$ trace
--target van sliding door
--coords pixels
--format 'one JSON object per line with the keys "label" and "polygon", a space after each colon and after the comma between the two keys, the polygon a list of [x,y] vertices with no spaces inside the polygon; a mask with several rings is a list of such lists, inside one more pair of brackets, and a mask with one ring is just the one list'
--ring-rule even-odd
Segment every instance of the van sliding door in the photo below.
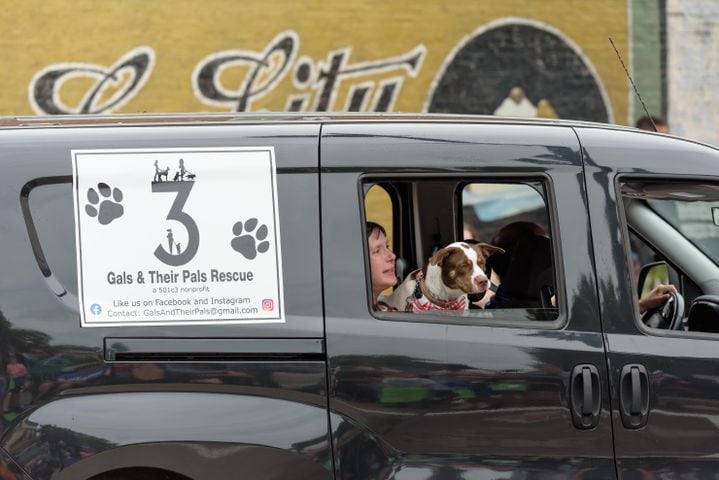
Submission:
{"label": "van sliding door", "polygon": [[[321,154],[323,276],[329,368],[330,410],[337,479],[535,478],[615,478],[606,367],[592,264],[586,253],[591,250],[582,167],[576,135],[566,127],[437,123],[330,124],[323,127]],[[469,235],[463,223],[473,228],[475,239],[488,242],[501,227],[519,219],[543,224],[539,242],[547,247],[542,258],[527,257],[514,267],[518,277],[529,277],[534,265],[550,266],[548,285],[554,285],[545,304],[527,303],[524,308],[482,309],[459,312],[433,311],[412,313],[376,311],[370,289],[372,272],[364,220],[380,223],[397,258],[395,273],[419,268],[435,250]],[[391,267],[381,267],[380,279],[392,275]]]}

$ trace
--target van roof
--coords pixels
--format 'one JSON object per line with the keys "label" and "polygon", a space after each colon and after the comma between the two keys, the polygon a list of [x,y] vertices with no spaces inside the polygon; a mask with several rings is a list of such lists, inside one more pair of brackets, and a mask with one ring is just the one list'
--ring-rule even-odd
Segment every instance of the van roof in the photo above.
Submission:
{"label": "van roof", "polygon": [[268,123],[341,123],[350,122],[435,123],[469,123],[531,125],[549,125],[573,127],[590,127],[608,129],[637,130],[633,127],[575,120],[538,118],[504,117],[485,115],[470,115],[407,113],[295,113],[279,112],[277,113],[193,113],[145,114],[79,115],[57,115],[0,117],[0,128],[26,127],[54,127],[116,125],[149,125],[229,124]]}

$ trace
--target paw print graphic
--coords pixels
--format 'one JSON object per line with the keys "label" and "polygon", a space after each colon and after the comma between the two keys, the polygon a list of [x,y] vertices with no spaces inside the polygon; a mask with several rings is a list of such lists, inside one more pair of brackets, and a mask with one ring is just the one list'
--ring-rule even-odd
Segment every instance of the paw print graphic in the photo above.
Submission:
{"label": "paw print graphic", "polygon": [[106,225],[123,215],[124,209],[120,202],[122,201],[123,197],[122,191],[117,188],[112,188],[105,183],[100,182],[97,186],[97,190],[94,188],[89,188],[87,192],[87,199],[89,203],[85,205],[85,211],[90,217],[97,218],[101,225]]}
{"label": "paw print graphic", "polygon": [[258,223],[258,219],[254,218],[250,218],[244,224],[240,221],[236,222],[232,229],[235,236],[231,242],[232,248],[246,258],[251,260],[256,258],[258,252],[263,253],[267,252],[270,246],[269,241],[265,240],[268,234],[268,228],[264,224],[257,228]]}

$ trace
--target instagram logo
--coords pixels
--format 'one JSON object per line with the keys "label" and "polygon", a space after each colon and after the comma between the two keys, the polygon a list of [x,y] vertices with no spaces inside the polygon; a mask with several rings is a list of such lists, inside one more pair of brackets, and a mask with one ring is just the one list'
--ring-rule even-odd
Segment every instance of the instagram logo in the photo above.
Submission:
{"label": "instagram logo", "polygon": [[274,301],[271,299],[266,299],[262,300],[262,307],[263,311],[270,311],[274,310]]}

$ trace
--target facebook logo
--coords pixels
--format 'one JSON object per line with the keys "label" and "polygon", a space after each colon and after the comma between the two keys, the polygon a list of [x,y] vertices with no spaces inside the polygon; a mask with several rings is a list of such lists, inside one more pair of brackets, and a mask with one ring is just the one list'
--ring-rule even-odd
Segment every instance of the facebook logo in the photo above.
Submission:
{"label": "facebook logo", "polygon": [[102,311],[102,309],[100,305],[98,304],[92,304],[90,308],[91,313],[94,315],[99,315]]}

